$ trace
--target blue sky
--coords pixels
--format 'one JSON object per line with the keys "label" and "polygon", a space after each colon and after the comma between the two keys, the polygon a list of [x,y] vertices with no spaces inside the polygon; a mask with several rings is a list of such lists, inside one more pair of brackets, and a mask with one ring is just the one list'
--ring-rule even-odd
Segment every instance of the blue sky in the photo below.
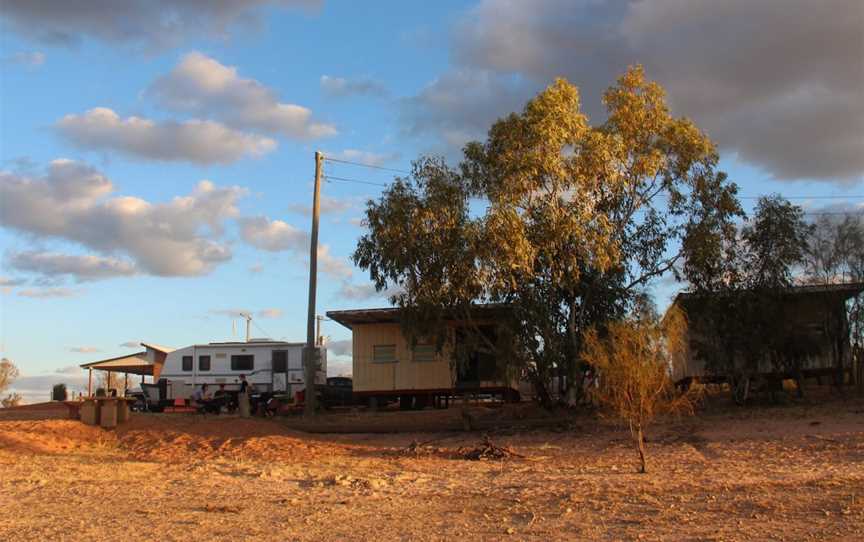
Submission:
{"label": "blue sky", "polygon": [[[861,206],[864,165],[863,11],[857,2],[833,0],[814,8],[811,2],[676,2],[672,0],[629,2],[502,1],[377,2],[233,0],[219,3],[129,2],[123,9],[95,0],[73,11],[60,0],[40,3],[9,2],[0,21],[0,181],[3,191],[0,339],[3,354],[23,370],[22,391],[81,376],[69,366],[135,351],[121,344],[146,340],[174,346],[231,338],[232,310],[255,312],[256,334],[301,341],[305,335],[308,218],[314,152],[401,170],[422,152],[438,152],[453,158],[465,139],[480,137],[494,119],[515,109],[559,74],[582,87],[585,110],[599,116],[599,92],[631,63],[638,62],[667,88],[674,112],[690,116],[719,143],[723,166],[749,197],[779,191],[809,209]],[[359,235],[363,201],[381,192],[375,185],[325,183],[321,243],[327,246],[319,282],[318,311],[385,304],[348,258]],[[329,174],[384,183],[393,173],[328,162]],[[330,322],[324,329],[344,355],[349,332]],[[331,354],[333,373],[349,368],[348,357]],[[657,296],[667,299],[675,287],[661,282]],[[776,28],[768,40],[758,28]]]}

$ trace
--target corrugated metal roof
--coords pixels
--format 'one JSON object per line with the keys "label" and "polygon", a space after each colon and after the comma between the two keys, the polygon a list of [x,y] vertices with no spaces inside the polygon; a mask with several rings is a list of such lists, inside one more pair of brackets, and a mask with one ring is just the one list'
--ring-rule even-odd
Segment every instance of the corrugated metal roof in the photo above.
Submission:
{"label": "corrugated metal roof", "polygon": [[[399,321],[399,316],[402,309],[395,307],[387,308],[353,309],[349,310],[329,311],[326,313],[327,317],[341,324],[350,330],[354,324],[390,323],[395,323]],[[489,303],[472,306],[472,312],[483,313],[491,313],[497,311],[503,311],[509,308],[509,304],[499,303]]]}
{"label": "corrugated metal roof", "polygon": [[141,342],[140,345],[166,354],[174,351],[175,348],[168,347],[160,345],[153,343],[149,343]]}
{"label": "corrugated metal roof", "polygon": [[112,372],[121,372],[133,374],[153,375],[153,364],[145,358],[147,352],[139,352],[139,353],[87,363],[79,366],[83,369],[89,369],[102,370]]}

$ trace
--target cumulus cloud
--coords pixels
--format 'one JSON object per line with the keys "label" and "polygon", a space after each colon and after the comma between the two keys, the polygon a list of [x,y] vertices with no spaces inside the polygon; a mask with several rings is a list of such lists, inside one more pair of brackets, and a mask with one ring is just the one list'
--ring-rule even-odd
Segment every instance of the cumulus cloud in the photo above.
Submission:
{"label": "cumulus cloud", "polygon": [[21,51],[6,56],[2,59],[7,63],[21,65],[33,68],[37,68],[44,64],[47,55],[40,51]]}
{"label": "cumulus cloud", "polygon": [[75,353],[96,353],[102,351],[96,347],[92,346],[79,346],[77,347],[70,347],[68,351]]}
{"label": "cumulus cloud", "polygon": [[47,277],[70,276],[79,282],[103,279],[122,276],[131,276],[137,273],[135,266],[132,262],[116,258],[91,255],[71,255],[53,252],[26,251],[6,253],[5,265],[16,270],[36,273]]}
{"label": "cumulus cloud", "polygon": [[864,10],[858,0],[827,0],[817,6],[806,0],[725,1],[697,0],[670,0],[602,2],[484,0],[455,27],[453,42],[454,66],[418,95],[404,102],[403,120],[408,132],[419,136],[432,129],[452,148],[486,129],[491,121],[521,107],[526,99],[561,74],[579,86],[587,110],[596,122],[602,120],[600,93],[630,64],[639,63],[667,89],[674,113],[692,117],[722,148],[779,179],[861,180],[864,167],[864,65],[860,56],[864,46]]}
{"label": "cumulus cloud", "polygon": [[390,153],[377,153],[353,149],[346,149],[338,152],[325,153],[328,158],[358,162],[366,165],[379,167],[393,161],[398,160],[401,156],[398,152]]}
{"label": "cumulus cloud", "polygon": [[[230,247],[221,241],[224,221],[237,215],[236,201],[247,192],[239,187],[218,187],[208,181],[200,181],[190,195],[175,198],[168,203],[153,203],[131,196],[108,197],[115,190],[112,182],[97,170],[87,165],[69,160],[54,160],[44,176],[36,176],[0,171],[0,225],[37,238],[56,239],[74,242],[108,257],[127,256],[138,272],[161,276],[191,276],[207,274],[217,265],[232,258]],[[73,260],[65,259],[66,271],[70,270]]]}
{"label": "cumulus cloud", "polygon": [[64,298],[74,297],[80,294],[80,290],[62,287],[46,287],[44,288],[34,288],[21,290],[17,292],[18,296],[37,299]]}
{"label": "cumulus cloud", "polygon": [[143,159],[165,161],[188,161],[203,164],[227,164],[245,157],[259,157],[275,149],[278,144],[271,138],[236,131],[217,122],[199,120],[158,122],[135,116],[122,118],[111,109],[99,107],[90,110],[80,115],[68,114],[54,125],[58,133],[68,141],[80,148],[95,150],[114,150]]}
{"label": "cumulus cloud", "polygon": [[131,43],[150,49],[159,49],[177,45],[188,39],[200,37],[227,39],[237,27],[254,28],[260,24],[259,9],[267,6],[313,8],[319,6],[323,0],[213,0],[193,1],[159,0],[90,0],[86,2],[72,2],[68,0],[5,0],[0,15],[11,28],[25,37],[54,45],[74,45],[87,38],[113,43]]}
{"label": "cumulus cloud", "polygon": [[320,85],[325,94],[335,97],[364,96],[385,97],[388,93],[386,87],[381,83],[373,79],[366,77],[351,79],[326,75],[322,75],[320,79]]}
{"label": "cumulus cloud", "polygon": [[327,349],[335,355],[338,356],[350,356],[353,354],[352,347],[352,339],[347,339],[345,340],[339,340],[331,341],[327,342]]}
{"label": "cumulus cloud", "polygon": [[268,309],[263,309],[257,312],[257,314],[260,318],[269,319],[277,319],[283,317],[283,310],[276,308],[266,308]]}
{"label": "cumulus cloud", "polygon": [[401,103],[400,116],[403,127],[407,134],[422,139],[436,137],[445,148],[434,150],[446,152],[460,149],[469,140],[481,138],[496,119],[522,107],[526,99],[539,87],[518,77],[502,77],[488,70],[454,69],[443,74],[434,80],[415,96],[403,99]]}
{"label": "cumulus cloud", "polygon": [[197,51],[186,55],[170,73],[157,79],[146,92],[166,109],[219,119],[228,125],[236,128],[280,135],[297,140],[307,140],[335,135],[337,131],[334,125],[312,121],[312,111],[299,105],[280,102],[275,92],[258,81],[240,77],[236,67],[227,66]]}
{"label": "cumulus cloud", "polygon": [[[308,233],[281,220],[271,220],[263,215],[253,217],[244,217],[238,220],[240,227],[240,235],[243,240],[254,247],[271,252],[287,252],[296,258],[307,261],[310,241]],[[345,259],[333,256],[328,245],[322,243],[318,248],[318,264],[321,271],[333,277],[341,279],[350,277],[353,269]]]}
{"label": "cumulus cloud", "polygon": [[371,282],[360,284],[352,284],[346,280],[342,282],[335,296],[340,299],[356,301],[364,301],[374,299],[388,298],[401,291],[397,288],[390,288],[382,292],[376,291],[375,286]]}
{"label": "cumulus cloud", "polygon": [[335,278],[342,279],[347,279],[351,277],[352,273],[352,268],[346,259],[334,256],[330,253],[330,249],[329,245],[323,244],[318,247],[317,255],[319,267],[321,271]]}
{"label": "cumulus cloud", "polygon": [[[355,204],[354,199],[342,198],[336,198],[323,195],[319,199],[320,214],[340,214],[353,208]],[[311,205],[307,205],[295,203],[288,205],[288,210],[295,213],[311,216],[312,212]]]}
{"label": "cumulus cloud", "polygon": [[259,249],[273,252],[286,251],[295,251],[300,252],[307,249],[309,241],[306,232],[280,220],[271,220],[263,215],[253,217],[244,217],[239,220],[241,237],[245,242]]}

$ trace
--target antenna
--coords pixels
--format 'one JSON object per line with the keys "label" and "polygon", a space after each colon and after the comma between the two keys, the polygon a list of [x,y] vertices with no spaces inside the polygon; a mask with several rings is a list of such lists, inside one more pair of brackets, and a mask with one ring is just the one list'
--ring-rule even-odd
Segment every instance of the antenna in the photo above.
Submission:
{"label": "antenna", "polygon": [[250,331],[251,326],[252,318],[251,314],[243,312],[241,312],[238,314],[246,320],[246,329],[245,342],[250,342]]}

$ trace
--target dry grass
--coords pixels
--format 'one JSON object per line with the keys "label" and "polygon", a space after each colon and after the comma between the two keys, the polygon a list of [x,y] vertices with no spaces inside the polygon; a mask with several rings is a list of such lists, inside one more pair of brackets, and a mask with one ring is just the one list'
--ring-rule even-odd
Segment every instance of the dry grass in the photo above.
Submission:
{"label": "dry grass", "polygon": [[[864,527],[864,403],[849,401],[820,407],[783,407],[712,411],[699,418],[657,426],[649,438],[653,471],[643,476],[635,472],[638,462],[627,434],[589,419],[570,420],[571,431],[557,432],[542,428],[494,432],[493,441],[518,453],[503,461],[465,461],[455,451],[481,443],[480,433],[307,435],[276,421],[170,415],[139,415],[118,431],[105,431],[52,417],[47,409],[37,416],[25,410],[0,419],[0,540],[88,539],[211,540],[390,540],[394,539],[551,540],[860,540]],[[369,416],[377,424],[388,416],[397,424],[446,417],[447,413],[388,413]],[[404,454],[414,442],[423,444],[434,453]]]}

